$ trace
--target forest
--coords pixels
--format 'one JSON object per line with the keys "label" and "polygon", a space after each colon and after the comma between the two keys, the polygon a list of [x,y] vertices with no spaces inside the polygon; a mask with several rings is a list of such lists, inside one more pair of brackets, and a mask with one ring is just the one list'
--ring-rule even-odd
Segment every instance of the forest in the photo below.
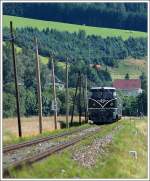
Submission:
{"label": "forest", "polygon": [[[29,28],[16,28],[15,33],[16,38],[15,40],[15,44],[21,48],[34,49],[33,39],[36,35],[39,43],[39,54],[43,56],[49,56],[53,52],[56,58],[60,61],[64,61],[67,56],[70,63],[77,62],[83,62],[87,64],[93,63],[98,64],[104,64],[110,66],[117,66],[118,61],[125,58],[130,56],[134,58],[141,58],[147,56],[147,38],[134,38],[130,37],[128,40],[124,40],[120,37],[111,37],[103,38],[99,36],[91,35],[86,35],[85,31],[81,30],[77,33],[61,32],[51,29],[47,28],[40,31],[36,28],[37,29]],[[3,32],[4,40],[9,39],[8,35],[9,33],[9,28],[4,28]]]}
{"label": "forest", "polygon": [[[88,79],[88,88],[95,85],[106,86],[112,85],[112,79],[107,67],[117,67],[118,63],[128,57],[141,58],[147,56],[147,38],[130,38],[123,41],[121,37],[115,38],[116,37],[103,38],[96,36],[87,36],[84,31],[80,31],[77,33],[59,32],[55,30],[44,29],[42,32],[37,29],[29,28],[15,29],[15,45],[22,49],[18,52],[16,47],[17,70],[19,79],[19,86],[21,114],[26,116],[37,115],[38,110],[37,105],[36,79],[35,66],[35,58],[34,37],[36,36],[38,40],[40,56],[41,55],[49,57],[49,63],[47,64],[40,63],[41,75],[43,110],[43,115],[48,115],[52,114],[51,106],[53,98],[52,93],[52,89],[50,85],[51,78],[51,58],[53,55],[55,62],[55,72],[57,77],[63,82],[65,82],[65,69],[59,66],[59,62],[65,62],[67,57],[69,64],[69,94],[70,96],[69,101],[70,113],[72,109],[72,103],[76,82],[78,72],[81,71],[83,75],[86,75]],[[11,117],[16,115],[15,93],[11,47],[9,40],[10,40],[9,33],[9,29],[5,28],[3,31],[3,73],[3,117]],[[124,100],[124,108],[123,113],[126,115],[134,115],[137,109],[140,109],[142,99],[143,110],[144,114],[147,114],[147,79],[144,73],[140,77],[142,83],[143,93],[137,97],[126,98],[122,96]],[[57,89],[57,98],[59,110],[59,114],[65,114],[65,89]],[[90,67],[90,64],[99,64],[106,69],[98,70]],[[78,110],[78,105],[76,108],[76,114]]]}
{"label": "forest", "polygon": [[83,24],[91,26],[102,27],[114,28],[141,31],[147,31],[147,3],[141,3],[3,3],[3,12],[5,15],[9,15],[25,17],[36,19],[56,21],[83,25]]}

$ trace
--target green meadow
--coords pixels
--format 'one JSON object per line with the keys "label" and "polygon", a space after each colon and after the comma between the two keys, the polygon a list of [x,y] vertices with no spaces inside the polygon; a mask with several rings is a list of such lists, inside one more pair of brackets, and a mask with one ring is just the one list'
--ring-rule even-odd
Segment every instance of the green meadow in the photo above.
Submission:
{"label": "green meadow", "polygon": [[[129,58],[124,60],[120,60],[118,64],[118,67],[107,67],[107,69],[111,75],[112,79],[112,80],[119,79],[124,79],[125,75],[128,73],[131,79],[135,79],[139,78],[139,77],[144,71],[147,76],[147,62],[146,57],[142,59],[137,59]],[[104,69],[106,69],[105,66]]]}
{"label": "green meadow", "polygon": [[124,40],[129,38],[130,37],[147,37],[147,33],[143,32],[127,30],[116,29],[108,28],[102,28],[89,26],[83,25],[79,25],[64,23],[50,21],[38,20],[26,18],[20,17],[10,16],[4,15],[3,18],[3,27],[9,27],[10,20],[11,21],[13,22],[13,26],[19,28],[28,27],[37,28],[40,30],[46,29],[47,28],[51,29],[55,29],[59,31],[67,31],[71,33],[76,32],[80,32],[78,31],[83,30],[85,31],[87,35],[93,35],[100,36],[104,38],[109,37],[117,37],[119,36],[123,38]]}

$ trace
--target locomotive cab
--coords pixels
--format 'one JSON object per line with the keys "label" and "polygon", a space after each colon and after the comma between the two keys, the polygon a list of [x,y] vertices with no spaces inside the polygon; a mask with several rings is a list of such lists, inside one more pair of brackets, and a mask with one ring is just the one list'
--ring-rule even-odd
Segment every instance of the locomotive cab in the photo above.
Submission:
{"label": "locomotive cab", "polygon": [[120,105],[119,100],[117,96],[116,89],[113,87],[94,87],[90,89],[91,95],[89,98],[88,103],[89,120],[93,121],[95,123],[110,123],[114,121],[117,121],[121,116]]}

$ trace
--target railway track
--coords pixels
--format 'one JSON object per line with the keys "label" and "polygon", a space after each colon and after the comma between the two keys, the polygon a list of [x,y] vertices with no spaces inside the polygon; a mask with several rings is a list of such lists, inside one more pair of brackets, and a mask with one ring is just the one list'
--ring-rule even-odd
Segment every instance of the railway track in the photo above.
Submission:
{"label": "railway track", "polygon": [[75,130],[70,132],[66,132],[64,133],[51,136],[49,136],[41,138],[36,139],[29,141],[24,142],[22,143],[10,145],[4,147],[3,149],[3,153],[5,153],[15,150],[25,147],[26,147],[40,143],[45,141],[52,140],[56,138],[57,138],[73,134],[74,133],[82,131],[88,128],[79,128],[81,129],[77,129]]}
{"label": "railway track", "polygon": [[[68,141],[59,142],[59,143],[46,149],[46,150],[34,155],[30,156],[28,156],[24,158],[10,162],[10,164],[5,166],[3,165],[3,173],[4,177],[6,177],[10,174],[9,173],[10,168],[15,168],[17,169],[22,167],[22,165],[29,165],[46,157],[51,155],[68,147],[73,145],[78,142],[87,137],[93,135],[93,131],[95,135],[95,133],[100,131],[100,128],[98,127],[94,127],[90,128],[87,128],[83,130],[83,129],[78,129],[78,134],[80,135],[74,135],[73,138]],[[6,152],[6,148],[4,153],[9,155],[10,147],[8,152],[7,150]],[[72,133],[72,134],[77,132],[77,130],[73,132]],[[11,150],[13,153],[14,149],[12,146],[13,151]],[[29,142],[27,145],[29,146]],[[59,137],[61,137],[60,134]],[[22,148],[24,147],[19,147]],[[82,130],[82,132],[80,131]],[[35,144],[34,142],[33,144]],[[63,135],[64,137],[64,134]],[[3,159],[4,161],[4,158]]]}

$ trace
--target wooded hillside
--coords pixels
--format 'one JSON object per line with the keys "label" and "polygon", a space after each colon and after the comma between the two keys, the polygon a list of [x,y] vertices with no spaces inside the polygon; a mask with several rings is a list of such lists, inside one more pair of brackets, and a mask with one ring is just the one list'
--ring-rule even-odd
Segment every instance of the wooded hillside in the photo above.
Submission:
{"label": "wooded hillside", "polygon": [[65,22],[76,24],[85,24],[91,26],[105,27],[114,28],[134,30],[141,31],[147,31],[147,3],[3,3],[3,13],[6,15],[11,15],[18,16],[27,17],[35,19],[48,20],[54,21]]}

